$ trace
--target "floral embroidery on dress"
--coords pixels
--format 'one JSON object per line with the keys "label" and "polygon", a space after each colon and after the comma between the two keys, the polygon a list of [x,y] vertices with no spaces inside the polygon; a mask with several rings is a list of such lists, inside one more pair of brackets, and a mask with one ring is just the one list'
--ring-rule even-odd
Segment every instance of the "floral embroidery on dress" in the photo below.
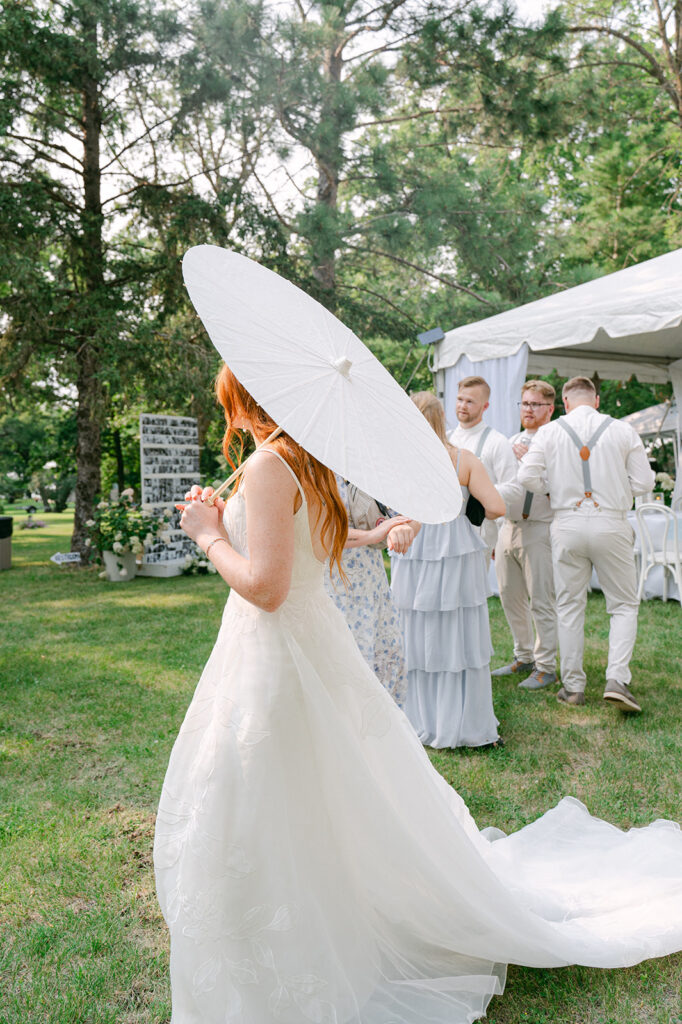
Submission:
{"label": "floral embroidery on dress", "polygon": [[[195,970],[192,980],[193,992],[200,995],[214,990],[220,979],[221,991],[227,998],[226,1021],[239,1019],[243,1004],[239,986],[267,983],[274,985],[268,999],[269,1008],[275,1018],[289,1018],[292,1007],[314,1024],[336,1024],[337,1016],[334,1007],[319,995],[329,986],[325,980],[309,972],[285,976],[278,971],[275,954],[267,940],[267,933],[290,931],[298,920],[298,908],[294,905],[281,905],[274,911],[268,906],[254,906],[233,926],[228,926],[212,889],[196,894],[194,901],[186,901],[183,910],[187,922],[182,933],[200,944],[219,941],[220,947]],[[230,942],[249,945],[252,956],[233,960],[225,950]]]}

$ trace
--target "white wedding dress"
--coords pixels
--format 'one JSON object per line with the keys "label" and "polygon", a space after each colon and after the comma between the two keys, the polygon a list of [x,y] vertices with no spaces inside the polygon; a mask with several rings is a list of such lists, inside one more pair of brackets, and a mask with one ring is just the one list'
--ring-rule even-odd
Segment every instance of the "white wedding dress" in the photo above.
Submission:
{"label": "white wedding dress", "polygon": [[[589,815],[582,803],[568,797],[533,824],[508,837],[480,833],[462,800],[435,771],[407,719],[365,663],[340,612],[324,591],[323,567],[313,552],[305,500],[295,516],[295,555],[290,595],[275,613],[265,613],[231,592],[220,631],[172,752],[160,802],[154,848],[158,895],[171,935],[172,1024],[467,1024],[483,1015],[490,998],[503,989],[506,962],[546,967],[574,963],[602,967],[624,966],[682,948],[682,834],[674,823],[661,821],[626,833]],[[228,501],[224,520],[235,550],[247,554],[244,499],[239,493]]]}

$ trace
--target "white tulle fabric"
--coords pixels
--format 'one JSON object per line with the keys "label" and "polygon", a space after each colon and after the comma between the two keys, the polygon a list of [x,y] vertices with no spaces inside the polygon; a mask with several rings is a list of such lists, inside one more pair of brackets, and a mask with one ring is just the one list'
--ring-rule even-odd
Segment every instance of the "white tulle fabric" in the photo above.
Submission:
{"label": "white tulle fabric", "polygon": [[[483,1015],[492,995],[501,992],[507,961],[545,967],[573,962],[603,967],[623,966],[682,947],[682,836],[676,825],[665,821],[626,834],[590,816],[581,804],[569,798],[521,832],[495,841],[479,832],[464,803],[432,767],[409,722],[366,665],[341,615],[325,592],[303,505],[295,517],[295,559],[290,596],[275,613],[265,613],[231,592],[218,636],[173,750],[162,793],[156,829],[155,864],[160,903],[171,934],[172,1024],[467,1024]],[[246,554],[244,499],[238,494],[227,503],[226,523],[234,548]]]}

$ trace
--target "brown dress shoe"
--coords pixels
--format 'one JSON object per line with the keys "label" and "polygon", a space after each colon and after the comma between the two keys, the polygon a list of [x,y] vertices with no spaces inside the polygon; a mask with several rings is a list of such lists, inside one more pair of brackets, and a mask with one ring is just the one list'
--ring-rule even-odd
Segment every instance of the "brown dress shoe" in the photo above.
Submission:
{"label": "brown dress shoe", "polygon": [[557,694],[557,701],[573,706],[585,705],[585,697],[583,692],[574,692],[568,691],[562,686]]}
{"label": "brown dress shoe", "polygon": [[641,707],[638,703],[627,685],[613,680],[607,680],[606,687],[603,696],[604,700],[618,707],[623,711],[628,712],[641,712]]}
{"label": "brown dress shoe", "polygon": [[515,659],[511,664],[498,668],[491,672],[491,676],[496,677],[521,674],[526,675],[534,669],[534,663],[525,663]]}

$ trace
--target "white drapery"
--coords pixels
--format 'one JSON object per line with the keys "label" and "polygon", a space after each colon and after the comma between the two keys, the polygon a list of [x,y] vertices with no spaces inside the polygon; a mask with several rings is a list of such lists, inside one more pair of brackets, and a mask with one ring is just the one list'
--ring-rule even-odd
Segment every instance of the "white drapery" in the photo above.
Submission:
{"label": "white drapery", "polygon": [[677,444],[678,462],[675,475],[675,485],[671,499],[672,507],[677,508],[682,507],[682,459],[681,426],[680,422],[682,409],[682,358],[670,364],[669,368],[670,378],[672,382],[674,397],[678,412],[676,432],[677,432]]}

